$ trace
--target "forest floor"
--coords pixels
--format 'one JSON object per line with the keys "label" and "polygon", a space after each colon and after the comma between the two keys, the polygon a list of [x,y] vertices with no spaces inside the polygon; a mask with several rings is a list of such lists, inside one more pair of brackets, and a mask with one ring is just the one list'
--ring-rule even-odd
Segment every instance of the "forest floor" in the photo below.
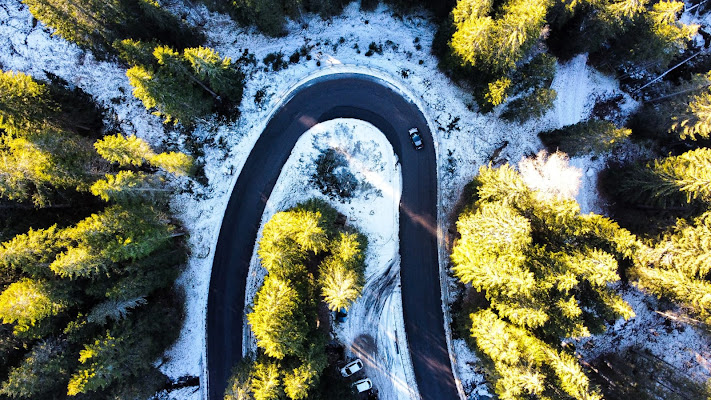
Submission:
{"label": "forest floor", "polygon": [[[193,132],[162,124],[161,119],[147,112],[133,95],[122,65],[99,60],[35,23],[25,5],[14,0],[0,0],[0,69],[26,72],[40,79],[52,73],[92,95],[107,111],[107,124],[126,134],[136,134],[159,149],[168,148],[193,152],[204,166],[204,184],[182,178],[173,182],[179,189],[171,204],[190,234],[191,259],[177,284],[186,292],[186,320],[179,339],[160,362],[162,370],[173,379],[185,376],[203,376],[206,302],[214,249],[231,188],[274,107],[294,85],[313,74],[357,67],[361,70],[387,76],[403,90],[412,93],[430,121],[439,161],[440,229],[446,233],[463,187],[487,162],[516,164],[543,148],[536,133],[581,121],[590,115],[595,104],[612,98],[623,117],[636,108],[636,102],[620,90],[616,81],[589,68],[584,54],[558,65],[553,87],[558,93],[554,108],[540,119],[521,124],[508,123],[498,118],[501,108],[485,115],[478,113],[472,96],[437,70],[437,60],[430,52],[435,27],[427,13],[400,15],[381,5],[375,12],[362,12],[355,3],[347,6],[342,15],[326,20],[307,14],[300,23],[290,22],[287,37],[269,38],[238,25],[226,16],[212,13],[199,4],[186,8],[177,0],[167,5],[186,14],[189,22],[205,29],[210,47],[236,60],[246,52],[255,55],[256,64],[245,67],[248,79],[239,119],[231,122],[213,118],[200,122]],[[368,283],[362,300],[354,307],[347,323],[335,329],[338,337],[349,345],[363,343],[366,338],[377,346],[373,365],[389,366],[380,373],[371,369],[382,398],[414,398],[410,364],[404,347],[399,289],[393,276],[398,267],[398,250],[397,225],[397,200],[399,196],[399,172],[389,144],[376,133],[359,141],[370,151],[361,154],[383,154],[382,159],[364,161],[368,169],[389,168],[375,175],[392,190],[391,194],[373,183],[375,189],[366,200],[367,191],[350,204],[333,204],[368,235],[371,243],[368,261]],[[578,347],[587,361],[604,352],[618,351],[634,344],[647,347],[652,353],[701,381],[711,377],[709,340],[692,327],[673,323],[654,311],[654,299],[630,287],[624,292],[638,316],[627,322],[617,321],[606,334],[583,340]],[[570,186],[570,182],[540,178],[560,175],[581,177],[577,198],[583,212],[606,213],[597,189],[597,175],[609,159],[621,160],[635,155],[635,148],[624,148],[612,154],[572,158],[569,163],[548,165],[568,171],[563,175],[550,170],[528,179],[556,186]],[[306,142],[291,155],[302,154],[285,172],[296,169],[269,201],[264,218],[293,204],[295,187],[305,197],[315,193],[302,182],[308,175],[309,158],[316,154],[312,143]],[[461,340],[452,340],[454,370],[468,394],[488,392],[476,358]],[[165,394],[172,399],[200,399],[202,392],[194,387]],[[442,294],[448,304],[459,294],[454,280],[445,278]],[[284,65],[265,65],[262,61],[269,53],[282,53]],[[356,132],[373,132],[355,121],[345,121]],[[307,55],[290,64],[289,57],[304,48]],[[448,259],[443,251],[440,258],[442,272],[448,270]],[[260,279],[256,271],[250,284],[253,293]],[[382,290],[393,291],[384,299],[372,295]],[[323,132],[337,132],[336,126],[318,127]]]}

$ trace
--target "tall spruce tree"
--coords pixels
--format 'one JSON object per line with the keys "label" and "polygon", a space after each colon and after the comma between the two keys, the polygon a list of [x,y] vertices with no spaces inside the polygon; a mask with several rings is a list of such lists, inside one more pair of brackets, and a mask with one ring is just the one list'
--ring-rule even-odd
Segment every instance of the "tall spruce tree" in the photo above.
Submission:
{"label": "tall spruce tree", "polygon": [[40,133],[49,125],[51,125],[59,109],[59,105],[53,101],[49,88],[45,85],[37,82],[30,76],[17,71],[0,71],[0,129],[14,136],[34,135]]}

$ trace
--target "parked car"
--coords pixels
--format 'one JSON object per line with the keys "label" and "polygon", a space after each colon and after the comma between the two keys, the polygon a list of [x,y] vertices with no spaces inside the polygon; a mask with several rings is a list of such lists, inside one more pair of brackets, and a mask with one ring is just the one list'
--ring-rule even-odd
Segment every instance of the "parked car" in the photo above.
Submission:
{"label": "parked car", "polygon": [[369,391],[373,387],[372,382],[370,379],[366,378],[358,381],[353,384],[353,386],[357,389],[359,393],[361,393]]}
{"label": "parked car", "polygon": [[412,142],[416,150],[417,149],[418,150],[423,148],[423,143],[418,129],[414,127],[409,130],[409,134]]}
{"label": "parked car", "polygon": [[354,374],[359,371],[363,368],[363,364],[361,360],[360,359],[356,359],[356,360],[350,362],[340,369],[340,371],[343,377],[348,377]]}

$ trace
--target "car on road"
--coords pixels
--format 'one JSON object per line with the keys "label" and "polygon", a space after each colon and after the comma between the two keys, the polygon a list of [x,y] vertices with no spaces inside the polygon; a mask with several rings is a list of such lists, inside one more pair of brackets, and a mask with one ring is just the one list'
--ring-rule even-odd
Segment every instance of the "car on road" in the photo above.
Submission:
{"label": "car on road", "polygon": [[418,150],[423,148],[423,143],[418,128],[414,127],[409,130],[409,134],[412,142],[416,150],[417,149]]}
{"label": "car on road", "polygon": [[372,389],[373,385],[371,380],[367,378],[358,381],[353,384],[353,388],[354,386],[358,391],[360,393],[366,392]]}
{"label": "car on road", "polygon": [[355,359],[347,364],[342,368],[340,370],[342,376],[344,377],[348,377],[354,374],[359,371],[363,368],[363,364],[361,360],[359,359]]}

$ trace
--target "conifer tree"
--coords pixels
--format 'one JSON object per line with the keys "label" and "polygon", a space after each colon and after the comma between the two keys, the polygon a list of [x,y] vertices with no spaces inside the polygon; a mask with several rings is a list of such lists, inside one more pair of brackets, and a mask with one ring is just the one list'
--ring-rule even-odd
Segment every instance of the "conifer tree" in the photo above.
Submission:
{"label": "conifer tree", "polygon": [[0,129],[14,136],[23,135],[31,135],[39,133],[48,125],[59,110],[59,106],[52,100],[48,87],[35,81],[31,76],[19,72],[9,71],[5,72],[0,70]]}
{"label": "conifer tree", "polygon": [[645,247],[639,254],[638,262],[633,272],[637,279],[637,284],[658,296],[669,298],[686,307],[704,319],[707,324],[711,324],[711,284],[708,280],[711,269],[711,212],[707,211],[690,223],[684,220],[680,220],[670,233],[666,235],[653,247]]}
{"label": "conifer tree", "polygon": [[31,200],[36,206],[41,207],[51,205],[52,190],[56,188],[85,190],[89,177],[88,165],[92,159],[86,141],[73,135],[50,131],[29,140],[23,137],[14,138],[7,135],[0,135],[0,197],[16,201],[26,201]]}
{"label": "conifer tree", "polygon": [[689,101],[688,105],[684,111],[672,117],[674,122],[670,130],[677,133],[681,139],[690,139],[695,140],[699,137],[708,139],[711,132],[711,91],[707,88],[700,93],[692,97]]}
{"label": "conifer tree", "polygon": [[251,384],[253,395],[255,400],[276,400],[281,398],[283,394],[283,389],[281,385],[281,374],[280,369],[277,363],[273,361],[264,360],[260,360],[255,363],[251,376]]}
{"label": "conifer tree", "polygon": [[16,333],[26,331],[40,321],[44,319],[58,314],[65,306],[64,302],[60,301],[54,297],[48,285],[38,280],[29,279],[25,278],[10,285],[0,294],[0,319],[7,324],[16,324],[15,329]]}
{"label": "conifer tree", "polygon": [[190,64],[192,70],[198,79],[208,84],[211,89],[222,97],[238,102],[242,97],[242,89],[244,76],[237,66],[233,64],[230,58],[221,58],[217,52],[212,49],[203,47],[185,49],[184,53],[184,57]]}
{"label": "conifer tree", "polygon": [[34,345],[27,356],[20,365],[10,370],[7,378],[0,389],[0,394],[13,398],[49,398],[52,394],[63,391],[69,377],[68,371],[72,365],[67,349],[67,344],[58,339],[50,338]]}
{"label": "conifer tree", "polygon": [[655,160],[644,166],[636,166],[622,170],[611,189],[616,196],[631,204],[648,204],[664,208],[666,207],[687,204],[697,200],[705,202],[711,201],[711,149],[705,148],[698,149],[689,151],[678,156],[670,156],[660,160]]}
{"label": "conifer tree", "polygon": [[103,138],[95,142],[94,146],[97,152],[105,159],[110,162],[115,163],[122,167],[134,166],[139,167],[143,165],[147,160],[155,156],[155,154],[147,142],[133,135],[126,137],[119,134],[102,137]]}
{"label": "conifer tree", "polygon": [[168,189],[162,189],[158,187],[160,182],[156,176],[140,172],[126,171],[120,171],[116,174],[107,174],[105,179],[96,181],[90,188],[91,193],[101,198],[105,201],[114,201],[120,203],[140,202],[154,199],[162,193],[168,192]]}
{"label": "conifer tree", "polygon": [[517,399],[533,396],[545,398],[561,391],[576,399],[599,398],[590,388],[580,366],[560,349],[561,339],[586,336],[603,331],[605,321],[611,322],[620,317],[627,319],[634,316],[632,308],[608,286],[618,280],[618,261],[631,256],[629,234],[604,217],[581,216],[579,206],[572,200],[548,196],[526,187],[521,177],[509,166],[499,168],[483,167],[471,186],[476,190],[471,202],[465,207],[456,224],[460,237],[455,244],[452,255],[454,273],[463,282],[485,295],[488,306],[472,315],[472,333],[480,350],[493,361],[495,372],[495,389],[500,398]]}
{"label": "conifer tree", "polygon": [[149,40],[154,39],[170,45],[187,47],[201,41],[201,36],[188,27],[177,18],[164,10],[155,1],[143,0],[23,0],[35,18],[54,30],[54,33],[82,47],[95,49],[102,53],[111,52],[113,43],[125,39]]}
{"label": "conifer tree", "polygon": [[165,152],[157,154],[149,159],[150,164],[161,169],[166,172],[179,176],[186,176],[191,174],[194,166],[193,158],[181,152]]}
{"label": "conifer tree", "polygon": [[0,244],[0,267],[4,269],[19,269],[27,274],[36,278],[47,276],[47,272],[49,272],[49,265],[61,248],[65,245],[65,241],[62,237],[62,231],[57,229],[56,224],[46,229],[35,230],[31,229],[25,234],[18,235],[9,241]]}
{"label": "conifer tree", "polygon": [[[281,359],[288,355],[298,355],[303,354],[305,349],[304,345],[309,330],[307,321],[300,307],[301,300],[296,290],[292,287],[292,283],[269,275],[265,280],[263,285],[257,293],[254,303],[253,311],[247,315],[248,320],[260,347],[269,356],[277,359]],[[255,398],[257,389],[255,387]]]}
{"label": "conifer tree", "polygon": [[170,229],[166,222],[161,220],[154,210],[146,206],[129,209],[118,206],[111,206],[98,214],[94,214],[79,223],[74,227],[66,230],[67,236],[73,243],[50,264],[50,269],[60,276],[72,278],[79,277],[89,277],[107,269],[114,263],[129,260],[135,260],[146,256],[168,241],[171,236]]}
{"label": "conifer tree", "polygon": [[617,128],[613,123],[603,120],[592,119],[584,121],[558,129],[539,133],[539,136],[548,149],[552,151],[558,149],[572,156],[581,155],[589,153],[602,153],[611,150],[620,144],[628,138],[632,132],[629,128]]}

